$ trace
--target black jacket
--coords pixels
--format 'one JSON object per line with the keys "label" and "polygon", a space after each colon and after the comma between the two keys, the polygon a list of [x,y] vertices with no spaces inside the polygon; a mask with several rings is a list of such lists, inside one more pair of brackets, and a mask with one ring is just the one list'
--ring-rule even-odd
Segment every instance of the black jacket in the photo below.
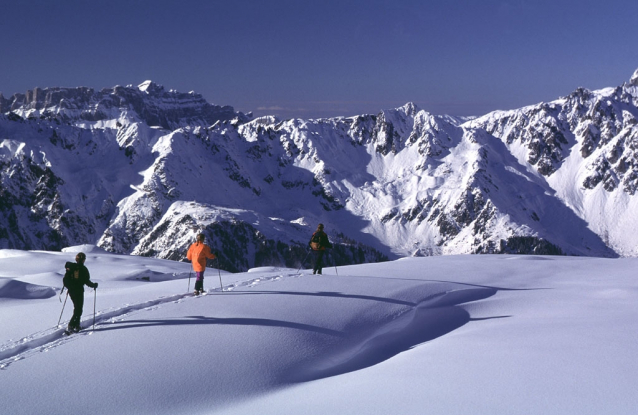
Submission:
{"label": "black jacket", "polygon": [[84,292],[84,284],[92,288],[96,288],[98,284],[91,281],[88,269],[82,264],[70,262],[65,263],[66,272],[63,279],[63,283],[70,295],[82,293]]}

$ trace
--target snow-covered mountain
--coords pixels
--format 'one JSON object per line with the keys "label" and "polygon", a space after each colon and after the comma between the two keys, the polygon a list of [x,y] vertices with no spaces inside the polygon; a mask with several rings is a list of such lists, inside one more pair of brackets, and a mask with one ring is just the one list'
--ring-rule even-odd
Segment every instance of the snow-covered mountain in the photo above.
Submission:
{"label": "snow-covered mountain", "polygon": [[403,256],[466,253],[555,253],[602,256],[637,256],[638,233],[636,224],[638,177],[636,150],[638,143],[638,77],[635,73],[629,84],[593,92],[580,88],[568,97],[512,111],[498,111],[474,119],[429,114],[412,104],[377,114],[314,120],[259,118],[207,103],[199,94],[168,91],[153,82],[102,90],[49,88],[0,99],[0,248],[55,249],[85,243],[96,243],[108,251],[180,260],[196,232],[204,232],[221,255],[221,268],[236,271],[264,265],[299,266],[307,253],[306,244],[317,223],[323,222],[335,247],[328,263],[361,263]]}
{"label": "snow-covered mountain", "polygon": [[492,113],[466,123],[464,128],[478,128],[501,140],[520,165],[533,172],[550,188],[552,193],[579,218],[585,221],[588,228],[601,238],[603,242],[617,253],[624,256],[636,256],[638,252],[638,222],[637,218],[638,202],[636,195],[638,188],[638,69],[632,77],[630,83],[618,87],[592,91],[580,88],[568,96],[554,101],[511,111]]}

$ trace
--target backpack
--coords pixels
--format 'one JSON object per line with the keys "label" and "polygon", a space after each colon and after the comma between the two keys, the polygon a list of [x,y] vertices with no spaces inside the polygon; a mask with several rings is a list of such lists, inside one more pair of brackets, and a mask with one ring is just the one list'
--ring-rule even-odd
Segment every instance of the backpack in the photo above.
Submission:
{"label": "backpack", "polygon": [[321,248],[321,236],[319,232],[315,232],[312,237],[310,243],[312,249],[315,250],[320,250]]}
{"label": "backpack", "polygon": [[81,267],[79,264],[71,262],[66,262],[65,267],[67,270],[63,278],[63,286],[69,290],[74,291],[83,286],[84,282],[81,271]]}
{"label": "backpack", "polygon": [[72,262],[68,262],[64,265],[67,270],[65,273],[64,277],[70,279],[79,279],[79,268],[77,264]]}

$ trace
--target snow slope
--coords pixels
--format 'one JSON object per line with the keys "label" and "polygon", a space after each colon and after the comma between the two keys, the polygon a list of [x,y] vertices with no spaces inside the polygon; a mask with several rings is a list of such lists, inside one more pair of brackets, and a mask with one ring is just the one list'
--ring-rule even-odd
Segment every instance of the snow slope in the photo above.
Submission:
{"label": "snow slope", "polygon": [[[495,255],[410,258],[384,263],[325,268],[323,276],[309,275],[307,270],[264,267],[234,274],[208,269],[205,282],[208,294],[197,298],[187,293],[189,264],[164,260],[111,254],[89,245],[58,252],[0,250],[0,384],[4,414],[284,414],[389,414],[634,414],[638,403],[635,392],[638,382],[637,299],[636,259]],[[82,333],[62,338],[62,326],[55,328],[62,306],[59,295],[64,261],[71,260],[79,249],[87,253],[87,266],[100,286],[96,293],[87,288]],[[94,297],[97,307],[95,331],[91,330]],[[68,302],[62,319],[64,325],[72,315]]]}

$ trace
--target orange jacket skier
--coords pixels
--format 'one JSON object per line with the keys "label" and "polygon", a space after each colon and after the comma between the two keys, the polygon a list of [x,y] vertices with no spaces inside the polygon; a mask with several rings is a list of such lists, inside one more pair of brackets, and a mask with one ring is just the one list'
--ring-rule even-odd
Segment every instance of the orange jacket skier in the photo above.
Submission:
{"label": "orange jacket skier", "polygon": [[216,257],[211,251],[209,246],[204,243],[205,235],[200,233],[197,236],[196,242],[191,245],[187,253],[187,259],[191,261],[196,275],[195,291],[194,294],[198,295],[204,292],[203,288],[204,272],[206,268],[206,259],[215,259]]}

